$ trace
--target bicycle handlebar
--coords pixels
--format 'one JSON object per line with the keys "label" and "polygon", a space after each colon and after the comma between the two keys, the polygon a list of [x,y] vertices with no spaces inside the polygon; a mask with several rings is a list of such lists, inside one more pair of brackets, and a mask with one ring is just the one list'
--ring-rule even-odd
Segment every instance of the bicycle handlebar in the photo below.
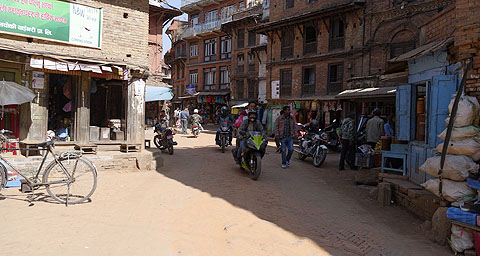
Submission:
{"label": "bicycle handlebar", "polygon": [[0,129],[0,134],[13,134],[13,132],[9,130],[2,129],[1,131]]}

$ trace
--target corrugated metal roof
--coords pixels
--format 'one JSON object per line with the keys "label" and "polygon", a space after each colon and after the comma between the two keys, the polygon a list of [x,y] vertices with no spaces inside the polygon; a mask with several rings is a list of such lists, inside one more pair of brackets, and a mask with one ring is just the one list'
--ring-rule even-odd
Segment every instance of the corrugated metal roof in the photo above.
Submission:
{"label": "corrugated metal roof", "polygon": [[345,90],[338,94],[335,98],[339,99],[340,98],[365,98],[384,97],[395,96],[396,94],[396,87],[373,87],[371,88],[365,88],[353,89]]}
{"label": "corrugated metal roof", "polygon": [[452,38],[447,38],[447,39],[440,41],[439,41],[424,45],[413,50],[403,54],[399,56],[389,60],[389,62],[399,62],[411,60],[423,56],[427,54],[435,51],[449,44],[455,40]]}

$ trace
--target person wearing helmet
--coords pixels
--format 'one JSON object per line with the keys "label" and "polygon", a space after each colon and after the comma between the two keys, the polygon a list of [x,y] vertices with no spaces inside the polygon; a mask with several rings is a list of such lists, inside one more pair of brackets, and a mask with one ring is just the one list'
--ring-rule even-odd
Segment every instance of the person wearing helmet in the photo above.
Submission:
{"label": "person wearing helmet", "polygon": [[374,149],[377,143],[385,133],[384,130],[384,124],[385,124],[384,120],[380,117],[381,113],[381,109],[375,108],[372,113],[374,117],[367,121],[366,127],[367,143],[369,145]]}
{"label": "person wearing helmet", "polygon": [[245,142],[244,138],[245,139],[248,136],[250,132],[254,131],[263,133],[263,126],[259,120],[257,120],[257,112],[254,110],[249,110],[248,113],[248,119],[243,122],[239,129],[239,140],[237,154],[237,163],[240,163],[241,154],[243,150]]}
{"label": "person wearing helmet", "polygon": [[197,124],[203,132],[203,127],[201,125],[202,118],[199,114],[199,113],[198,109],[194,109],[194,114],[190,117],[192,125],[195,124]]}
{"label": "person wearing helmet", "polygon": [[[221,127],[222,126],[225,125],[229,127],[229,145],[232,145],[232,127],[235,121],[230,114],[230,111],[228,107],[224,105],[225,106],[222,106],[220,110],[220,114],[217,118],[217,121]],[[219,137],[220,135],[220,127],[217,129],[216,138],[215,140],[217,145],[220,145]]]}

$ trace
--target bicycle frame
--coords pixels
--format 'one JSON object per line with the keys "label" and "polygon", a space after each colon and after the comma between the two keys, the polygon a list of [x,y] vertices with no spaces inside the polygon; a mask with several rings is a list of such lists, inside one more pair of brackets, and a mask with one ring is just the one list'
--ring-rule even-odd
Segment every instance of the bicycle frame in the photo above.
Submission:
{"label": "bicycle frame", "polygon": [[[29,150],[36,150],[34,151],[41,150],[46,151],[46,153],[43,157],[42,161],[33,179],[33,180],[29,178],[25,175],[0,154],[0,162],[2,162],[14,170],[30,184],[28,185],[34,186],[32,187],[44,186],[54,184],[58,184],[66,182],[64,181],[59,181],[46,183],[40,182],[36,182],[34,181],[39,179],[39,175],[45,163],[49,153],[51,153],[54,159],[51,163],[55,162],[60,165],[63,171],[66,175],[68,177],[68,181],[70,181],[72,176],[71,176],[63,165],[58,159],[57,155],[55,155],[51,149],[48,145],[46,149],[29,149],[11,148],[7,149],[10,151]],[[4,150],[0,147],[0,152]],[[73,171],[75,172],[76,167]]]}

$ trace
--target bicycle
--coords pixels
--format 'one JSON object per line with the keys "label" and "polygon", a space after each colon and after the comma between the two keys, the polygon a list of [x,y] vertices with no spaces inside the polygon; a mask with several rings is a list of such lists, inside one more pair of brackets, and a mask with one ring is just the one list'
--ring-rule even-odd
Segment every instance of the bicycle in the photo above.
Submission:
{"label": "bicycle", "polygon": [[[94,164],[82,157],[81,151],[71,151],[65,152],[60,155],[55,154],[52,149],[54,145],[54,141],[48,141],[43,143],[37,144],[35,149],[21,149],[24,150],[42,150],[46,151],[36,173],[33,177],[28,177],[16,168],[0,154],[0,189],[4,188],[8,180],[8,174],[6,169],[2,162],[17,172],[25,180],[21,186],[27,186],[32,193],[31,198],[35,197],[35,190],[41,187],[45,187],[48,194],[57,201],[67,206],[71,204],[78,204],[90,199],[96,189],[97,181],[97,170]],[[13,132],[2,129],[0,132],[0,153],[4,150],[3,144],[11,142],[5,135]],[[39,176],[50,152],[53,157],[53,161],[48,164],[43,173],[41,182]],[[22,150],[19,148],[8,148],[7,150]]]}

